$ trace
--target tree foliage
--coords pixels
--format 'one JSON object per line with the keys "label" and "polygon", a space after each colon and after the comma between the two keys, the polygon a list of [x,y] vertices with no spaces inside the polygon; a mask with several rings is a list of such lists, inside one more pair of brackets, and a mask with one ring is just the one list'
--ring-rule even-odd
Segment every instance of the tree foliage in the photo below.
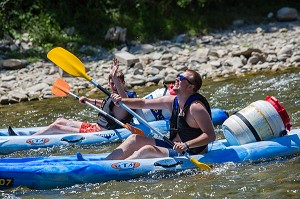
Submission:
{"label": "tree foliage", "polygon": [[110,27],[116,26],[127,27],[127,40],[138,40],[142,42],[152,41],[156,39],[169,39],[176,35],[183,33],[194,34],[205,34],[214,29],[220,29],[225,28],[229,25],[236,19],[246,19],[250,22],[257,22],[266,17],[269,12],[274,12],[282,6],[293,6],[299,9],[300,2],[289,0],[274,0],[271,5],[268,1],[254,0],[250,1],[230,0],[124,0],[53,0],[49,1],[41,0],[3,0],[0,4],[0,37],[2,38],[8,35],[15,39],[17,38],[21,39],[23,33],[29,33],[32,42],[34,46],[39,46],[45,49],[60,45],[63,46],[73,41],[79,45],[83,43],[97,45],[105,45],[104,37],[106,32]]}

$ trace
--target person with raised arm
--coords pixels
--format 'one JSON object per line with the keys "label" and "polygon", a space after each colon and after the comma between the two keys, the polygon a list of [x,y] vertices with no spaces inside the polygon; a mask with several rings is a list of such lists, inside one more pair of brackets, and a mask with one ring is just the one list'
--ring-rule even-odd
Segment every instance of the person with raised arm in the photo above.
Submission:
{"label": "person with raised arm", "polygon": [[202,85],[202,79],[199,73],[193,70],[187,70],[184,72],[177,75],[173,89],[176,94],[153,99],[133,98],[125,98],[115,93],[110,96],[116,103],[121,102],[129,107],[133,109],[169,109],[172,113],[170,120],[170,140],[174,143],[173,147],[168,143],[163,140],[132,134],[118,147],[106,157],[106,160],[127,159],[149,158],[162,157],[172,157],[181,155],[185,151],[192,155],[206,153],[208,150],[208,144],[216,139],[216,137],[211,116],[210,106],[205,97],[198,93],[198,92]]}
{"label": "person with raised arm", "polygon": [[[124,128],[113,120],[100,114],[96,123],[91,123],[80,121],[70,120],[72,119],[59,118],[54,122],[44,129],[32,135],[51,134],[57,134],[80,133],[85,133],[96,132],[113,129]],[[132,115],[122,108],[115,105],[111,98],[107,96],[104,100],[98,99],[93,99],[82,96],[79,100],[81,104],[85,104],[84,101],[88,102],[96,106],[100,106],[104,112],[105,112],[124,123],[130,123],[133,117]],[[117,59],[114,59],[112,64],[108,82],[112,93],[120,95],[123,99],[129,97],[129,98],[136,97],[135,92],[125,91],[125,79],[123,73],[119,71],[119,63]],[[10,126],[8,130],[10,135],[16,135]]]}

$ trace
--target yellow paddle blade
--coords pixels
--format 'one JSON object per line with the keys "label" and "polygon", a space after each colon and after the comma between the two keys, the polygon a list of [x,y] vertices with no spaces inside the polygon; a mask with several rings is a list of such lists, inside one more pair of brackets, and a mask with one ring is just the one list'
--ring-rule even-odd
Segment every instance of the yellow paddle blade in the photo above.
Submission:
{"label": "yellow paddle blade", "polygon": [[68,51],[60,47],[57,47],[48,52],[47,57],[54,63],[66,72],[73,76],[80,77],[82,77],[90,81],[93,79],[86,74],[86,73],[84,64],[74,55]]}
{"label": "yellow paddle blade", "polygon": [[199,168],[202,170],[212,170],[210,169],[212,168],[207,165],[198,161],[194,158],[190,158],[190,161],[194,164]]}
{"label": "yellow paddle blade", "polygon": [[143,136],[145,136],[144,132],[140,129],[133,126],[127,123],[123,125],[125,126],[124,127],[131,131],[132,134],[137,134]]}
{"label": "yellow paddle blade", "polygon": [[55,82],[52,87],[52,93],[57,96],[62,97],[66,96],[68,95],[70,91],[70,87],[67,82],[60,78],[57,78]]}

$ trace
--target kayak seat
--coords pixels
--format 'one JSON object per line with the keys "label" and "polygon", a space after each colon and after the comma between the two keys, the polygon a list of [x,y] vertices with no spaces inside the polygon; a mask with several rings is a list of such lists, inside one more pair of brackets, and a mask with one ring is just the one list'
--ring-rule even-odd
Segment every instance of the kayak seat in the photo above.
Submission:
{"label": "kayak seat", "polygon": [[11,126],[8,126],[8,134],[11,136],[18,136],[18,134],[16,134],[14,130],[13,130]]}

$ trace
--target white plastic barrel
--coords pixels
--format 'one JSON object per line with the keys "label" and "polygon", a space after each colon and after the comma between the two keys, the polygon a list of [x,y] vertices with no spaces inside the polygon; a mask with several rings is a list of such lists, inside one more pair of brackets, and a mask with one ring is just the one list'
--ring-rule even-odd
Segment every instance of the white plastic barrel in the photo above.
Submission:
{"label": "white plastic barrel", "polygon": [[225,137],[230,145],[240,145],[260,141],[267,140],[278,137],[282,136],[283,132],[287,132],[285,130],[290,130],[291,126],[289,117],[283,107],[276,98],[267,96],[266,101],[260,100],[252,103],[247,107],[243,109],[235,114],[231,116],[223,123],[222,127],[223,133]]}
{"label": "white plastic barrel", "polygon": [[[159,111],[158,110],[150,109],[137,109],[136,112],[139,115],[143,118],[148,122],[155,121],[155,120],[159,120],[161,118],[158,118]],[[157,98],[161,97],[165,95],[170,95],[170,93],[169,89],[163,88],[159,88],[161,89],[156,89],[156,90],[142,98],[146,99],[150,99]],[[161,115],[162,115],[164,119],[168,119],[171,117],[171,113],[169,110],[165,109],[163,110],[161,110]]]}

